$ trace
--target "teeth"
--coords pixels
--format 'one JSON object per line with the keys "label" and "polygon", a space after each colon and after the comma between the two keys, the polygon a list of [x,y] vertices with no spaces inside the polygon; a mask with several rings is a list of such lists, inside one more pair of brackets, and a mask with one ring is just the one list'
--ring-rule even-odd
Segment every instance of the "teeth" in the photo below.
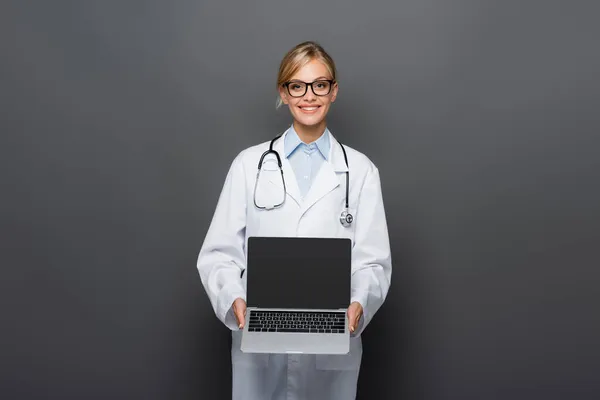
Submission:
{"label": "teeth", "polygon": [[302,109],[309,111],[311,111],[317,109],[317,107],[302,107]]}

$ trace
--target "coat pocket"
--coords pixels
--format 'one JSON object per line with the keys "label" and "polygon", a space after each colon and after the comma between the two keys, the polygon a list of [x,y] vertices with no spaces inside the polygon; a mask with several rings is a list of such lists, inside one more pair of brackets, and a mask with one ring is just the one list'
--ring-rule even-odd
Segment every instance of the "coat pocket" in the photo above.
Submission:
{"label": "coat pocket", "polygon": [[241,343],[242,331],[233,331],[232,334],[232,345],[231,352],[232,364],[239,366],[259,368],[266,368],[269,363],[269,359],[270,355],[266,353],[245,353],[241,351]]}
{"label": "coat pocket", "polygon": [[242,352],[238,349],[236,350],[232,350],[232,364],[239,366],[259,368],[260,369],[268,367],[269,363],[269,354],[247,353]]}
{"label": "coat pocket", "polygon": [[360,338],[350,338],[350,350],[348,354],[336,355],[328,355],[322,354],[316,355],[316,369],[321,370],[336,370],[340,371],[359,370],[360,368],[362,356],[362,344]]}

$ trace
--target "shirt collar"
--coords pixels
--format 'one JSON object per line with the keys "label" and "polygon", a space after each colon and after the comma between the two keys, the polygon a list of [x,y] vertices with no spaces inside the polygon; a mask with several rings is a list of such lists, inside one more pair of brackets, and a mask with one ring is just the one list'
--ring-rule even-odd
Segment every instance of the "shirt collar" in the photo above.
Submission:
{"label": "shirt collar", "polygon": [[[286,159],[303,143],[296,132],[292,124],[285,138],[284,147],[284,151]],[[323,134],[314,142],[317,148],[324,158],[326,160],[328,160],[329,153],[330,141],[329,132],[327,128],[326,128]]]}

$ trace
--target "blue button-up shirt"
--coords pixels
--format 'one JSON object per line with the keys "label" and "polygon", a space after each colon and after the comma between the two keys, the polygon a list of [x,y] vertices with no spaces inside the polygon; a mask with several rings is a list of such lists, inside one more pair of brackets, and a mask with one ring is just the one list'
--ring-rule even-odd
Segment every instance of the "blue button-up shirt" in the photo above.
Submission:
{"label": "blue button-up shirt", "polygon": [[285,157],[288,159],[294,171],[301,194],[304,197],[308,191],[318,172],[323,162],[327,160],[329,154],[330,142],[329,133],[327,128],[322,136],[314,142],[307,144],[301,141],[301,140],[292,126],[286,136],[284,144]]}

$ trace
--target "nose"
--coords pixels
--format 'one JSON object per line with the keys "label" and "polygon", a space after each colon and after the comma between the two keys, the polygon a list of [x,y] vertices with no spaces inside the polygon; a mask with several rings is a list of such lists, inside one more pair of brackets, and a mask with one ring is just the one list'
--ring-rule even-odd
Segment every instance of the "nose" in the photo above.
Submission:
{"label": "nose", "polygon": [[312,85],[307,88],[307,91],[304,97],[305,100],[312,101],[316,100],[317,97],[314,92],[313,89]]}

